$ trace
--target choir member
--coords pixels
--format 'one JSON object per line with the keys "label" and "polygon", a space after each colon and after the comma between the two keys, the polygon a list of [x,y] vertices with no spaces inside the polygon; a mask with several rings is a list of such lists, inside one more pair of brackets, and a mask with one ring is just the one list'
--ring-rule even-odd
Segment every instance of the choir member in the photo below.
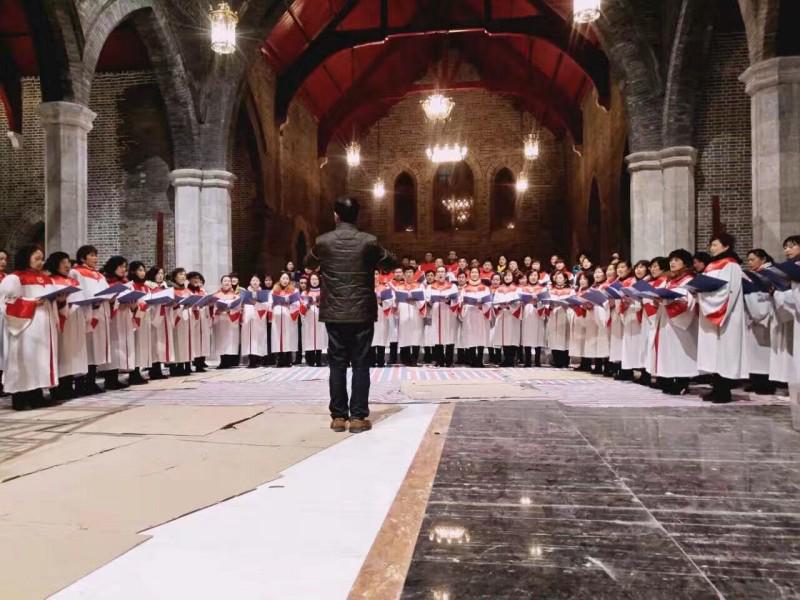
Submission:
{"label": "choir member", "polygon": [[[643,325],[644,317],[644,310],[641,299],[624,296],[620,303],[620,310],[622,315],[623,329],[621,371],[617,377],[618,380],[628,381],[633,380],[633,370],[642,370],[645,366],[646,333]],[[622,282],[623,287],[632,287],[636,282],[649,280],[649,261],[641,260],[634,265],[633,275]]]}
{"label": "choir member", "polygon": [[220,361],[217,369],[226,369],[238,366],[239,362],[239,345],[240,341],[239,328],[241,317],[241,307],[231,308],[227,307],[240,296],[233,288],[231,275],[224,275],[220,281],[220,288],[214,295],[218,300],[213,310],[213,354],[219,357]]}
{"label": "choir member", "polygon": [[[585,327],[584,356],[594,363],[592,373],[601,374],[605,371],[609,354],[609,347],[610,333],[608,324],[610,315],[608,302],[600,305],[596,304],[592,305],[587,316]],[[601,267],[596,267],[592,272],[592,282],[591,289],[602,292],[606,279],[606,271]]]}
{"label": "choir member", "polygon": [[188,288],[188,281],[186,269],[176,268],[171,273],[169,278],[175,293],[176,304],[172,310],[172,316],[174,328],[174,362],[170,367],[170,375],[174,376],[181,375],[191,375],[190,365],[194,354],[193,346],[196,342],[192,337],[192,331],[189,310],[184,306],[177,304],[179,300],[192,296],[192,292]]}
{"label": "choir member", "polygon": [[[627,309],[627,302],[621,299],[609,300],[613,307],[611,314],[609,360],[610,366],[608,374],[621,379],[630,379],[627,373],[622,373],[621,366],[623,355],[624,313]],[[630,266],[626,260],[620,259],[614,269],[615,273],[615,281],[609,281],[609,285],[619,282],[620,285],[627,286],[631,285],[634,277]]]}
{"label": "choir member", "polygon": [[[236,272],[231,272],[229,275],[231,279],[231,287],[233,291],[236,295],[239,295],[241,291],[239,276]],[[292,269],[294,268],[292,265]],[[293,263],[288,263],[291,264]]]}
{"label": "choir member", "polygon": [[496,272],[501,274],[508,268],[508,263],[507,259],[505,255],[500,255],[498,258]]}
{"label": "choir member", "polygon": [[375,271],[375,292],[378,309],[377,319],[375,324],[372,344],[374,357],[373,366],[380,367],[384,367],[386,363],[385,351],[390,342],[390,335],[393,316],[394,299],[393,290],[388,282],[383,282],[379,271]]}
{"label": "choir member", "polygon": [[[526,255],[523,260],[523,264],[520,270],[527,276],[533,269],[533,259],[530,255]],[[527,286],[527,281],[526,284]]]}
{"label": "choir member", "polygon": [[[151,313],[144,301],[147,295],[133,305],[133,313],[135,349],[134,368],[130,374],[128,383],[132,385],[140,385],[148,383],[141,374],[142,369],[150,368],[152,361],[153,328],[151,324]],[[140,261],[132,261],[129,266],[127,277],[134,291],[149,295],[150,291],[146,283],[146,266]]]}
{"label": "choir member", "polygon": [[[492,310],[489,323],[489,341],[488,345],[489,363],[495,365],[500,365],[502,361],[502,349],[494,346],[494,342],[496,322],[496,315]],[[492,298],[492,304],[494,301],[494,296],[498,289],[502,284],[502,274],[499,272],[494,272],[491,277],[489,285]]]}
{"label": "choir member", "polygon": [[676,249],[669,254],[669,275],[662,287],[681,295],[675,299],[660,299],[656,301],[657,312],[653,326],[652,347],[649,356],[648,370],[659,379],[663,393],[675,395],[687,394],[690,378],[697,376],[697,348],[698,322],[695,298],[684,285],[692,279],[692,256],[686,249]]}
{"label": "choir member", "polygon": [[494,292],[492,304],[495,320],[492,336],[492,343],[498,355],[502,351],[502,367],[513,367],[516,363],[516,354],[520,341],[522,308],[510,263],[508,267],[503,273],[502,283]]}
{"label": "choir member", "polygon": [[516,285],[520,272],[518,264],[516,260],[510,260],[508,264],[507,270],[511,272],[513,276],[513,280]]}
{"label": "choir member", "polygon": [[[0,396],[8,395],[4,391],[2,383],[2,376],[5,365],[5,352],[4,347],[5,325],[5,320],[2,307],[2,302],[0,302]],[[8,260],[8,253],[4,250],[0,249],[0,284],[6,276],[6,272]]]}
{"label": "choir member", "polygon": [[[55,400],[62,402],[76,397],[74,386],[75,376],[86,376],[88,367],[85,312],[79,307],[69,303],[69,297],[65,298],[57,302],[60,324],[60,334],[58,340],[58,360],[59,386],[50,393]],[[71,263],[69,256],[63,252],[53,252],[44,264],[44,271],[50,276],[55,287],[79,287],[78,281],[70,277]],[[82,297],[80,292],[74,292],[73,299]]]}
{"label": "choir member", "polygon": [[59,320],[56,302],[40,297],[54,291],[51,278],[43,272],[44,254],[38,246],[27,245],[20,248],[15,255],[15,271],[4,277],[0,286],[0,302],[3,306],[6,320],[5,347],[7,367],[3,373],[3,385],[6,392],[12,394],[12,409],[23,410],[49,405],[44,400],[43,390],[55,387],[58,383],[58,338]]}
{"label": "choir member", "polygon": [[[154,305],[149,308],[151,327],[151,357],[152,363],[149,370],[149,380],[157,380],[166,378],[162,370],[162,364],[171,364],[174,360],[174,330],[172,316],[172,309],[166,305]],[[156,294],[164,291],[167,287],[164,268],[153,265],[147,272],[145,276],[145,284],[150,294]]]}
{"label": "choir member", "polygon": [[[553,367],[566,369],[569,365],[569,321],[566,307],[551,302],[546,311],[547,318],[546,333],[547,344],[551,351]],[[557,269],[554,274],[550,294],[553,299],[562,301],[575,294],[568,284],[567,273],[562,269]]]}
{"label": "choir member", "polygon": [[[800,282],[793,281],[791,287],[793,295],[795,322],[794,320],[793,341],[791,356],[791,369],[787,377],[790,388],[790,393],[796,401],[800,402],[800,397],[795,396],[798,392],[796,386],[800,387],[800,357]],[[784,254],[786,259],[796,262],[800,262],[800,235],[793,235],[786,238],[783,243]]]}
{"label": "choir member", "polygon": [[[462,323],[460,317],[460,311],[457,312],[458,319],[456,326],[455,352],[456,351],[455,363],[462,365],[467,364],[466,349],[462,342]],[[460,270],[456,275],[456,285],[459,295],[459,299],[461,299],[463,290],[466,286],[468,281],[468,269]]]}
{"label": "choir member", "polygon": [[[389,345],[390,349],[389,364],[394,365],[398,363],[399,359],[399,352],[398,341],[399,337],[398,322],[398,314],[396,298],[393,303],[393,311],[390,320]],[[393,270],[393,278],[389,285],[393,291],[397,291],[398,287],[404,285],[404,269],[409,266],[407,263],[405,267],[398,267]]]}
{"label": "choir member", "polygon": [[[189,310],[190,334],[193,341],[192,348],[192,361],[196,372],[202,373],[209,369],[205,359],[212,354],[212,327],[211,308],[207,306],[197,308],[193,307]],[[192,271],[187,274],[188,288],[192,295],[204,297],[208,294],[204,288],[205,280],[202,274],[196,271]]]}
{"label": "choir member", "polygon": [[324,323],[319,321],[320,299],[320,281],[318,273],[312,273],[308,281],[308,288],[302,295],[300,308],[303,325],[303,339],[302,344],[305,354],[306,365],[318,367],[322,366],[322,353],[327,350],[328,345],[327,330]]}
{"label": "choir member", "polygon": [[453,367],[455,343],[458,330],[458,320],[457,313],[459,308],[458,287],[447,279],[447,272],[445,266],[439,266],[436,271],[436,279],[426,291],[426,299],[429,305],[430,325],[428,332],[428,343],[433,347],[433,359],[437,367]]}
{"label": "choir member", "polygon": [[[298,331],[297,344],[297,350],[294,355],[294,365],[298,365],[302,364],[303,354],[303,320],[301,315],[297,320],[296,326]],[[297,290],[301,297],[308,291],[308,279],[304,277],[300,277],[296,279],[297,285]]]}
{"label": "choir member", "polygon": [[704,400],[720,403],[732,402],[731,391],[734,381],[746,377],[743,348],[745,344],[744,304],[740,261],[734,250],[734,239],[726,232],[712,238],[709,247],[711,262],[707,264],[704,274],[725,281],[726,285],[717,290],[697,294],[700,311],[700,323],[698,339],[698,371],[713,374],[713,391],[704,396]]}
{"label": "choir member", "polygon": [[[109,326],[110,361],[105,365],[104,378],[106,391],[124,389],[129,385],[121,382],[119,376],[121,372],[129,372],[135,368],[135,346],[133,311],[135,305],[118,303],[119,293],[111,297],[110,305]],[[127,277],[128,265],[126,258],[117,255],[109,257],[102,270],[103,274],[109,287],[121,284],[130,287]]]}
{"label": "choir member", "polygon": [[481,283],[488,287],[492,285],[492,278],[494,271],[491,260],[485,260],[482,267],[480,271],[480,279]]}
{"label": "choir member", "polygon": [[[579,358],[580,362],[576,370],[583,371],[591,371],[591,359],[587,357],[585,350],[587,329],[587,323],[593,316],[588,303],[581,306],[572,306],[568,312],[570,327],[569,354],[571,358]],[[578,271],[576,278],[576,296],[580,296],[584,293],[589,290],[591,283],[588,274],[584,271]]]}
{"label": "choir member", "polygon": [[434,260],[434,256],[432,252],[429,251],[424,254],[424,259],[423,263],[419,266],[420,272],[427,274],[428,270],[435,273],[436,265]]}
{"label": "choir member", "polygon": [[[798,345],[795,337],[800,334],[796,327],[800,300],[790,286],[787,290],[774,290],[772,296],[774,317],[771,326],[771,344],[769,378],[770,382],[767,386],[766,393],[773,393],[774,382],[789,383],[796,380],[797,368],[797,356],[794,352]],[[784,244],[784,250],[787,260],[798,259],[797,255],[793,256],[786,251],[788,245]]]}
{"label": "choir member", "polygon": [[469,274],[469,280],[462,290],[460,302],[461,338],[461,343],[466,350],[466,360],[473,368],[483,368],[483,358],[484,348],[489,344],[489,336],[491,309],[490,288],[481,281],[481,271],[476,267],[471,267]]}
{"label": "choir member", "polygon": [[711,261],[712,259],[710,254],[704,251],[700,251],[695,253],[693,257],[692,266],[695,272],[696,273],[701,274],[705,271],[706,267]]}
{"label": "choir member", "polygon": [[[267,331],[267,340],[268,354],[264,361],[264,366],[274,366],[276,363],[276,358],[272,350],[272,328],[268,324]],[[274,283],[272,276],[268,273],[264,275],[262,286],[264,290],[272,290]]]}
{"label": "choir member", "polygon": [[290,279],[291,283],[295,284],[299,282],[300,274],[296,269],[294,262],[290,260],[286,263],[285,267],[284,272],[287,273]]}
{"label": "choir member", "polygon": [[[776,364],[771,364],[771,329],[777,320],[770,292],[755,290],[744,294],[746,344],[744,349],[745,369],[749,374],[751,384],[748,389],[758,394],[773,394],[776,386],[770,381],[770,370],[777,368]],[[772,266],[773,260],[763,249],[752,249],[747,256],[747,265],[750,271],[757,272],[768,267]],[[780,326],[778,325],[776,333],[780,336]]]}
{"label": "choir member", "polygon": [[[111,360],[110,335],[109,325],[111,309],[109,302],[105,300],[101,300],[94,304],[82,307],[87,325],[87,346],[88,368],[87,375],[76,380],[76,388],[79,395],[101,394],[104,390],[96,384],[97,371],[99,366],[108,364]],[[82,299],[88,300],[108,287],[105,277],[98,270],[98,253],[96,247],[89,245],[84,245],[79,248],[76,254],[76,264],[68,275],[79,282],[82,292]]]}
{"label": "choir member", "polygon": [[545,308],[537,298],[538,294],[543,293],[546,288],[539,283],[539,273],[533,269],[528,275],[528,283],[520,290],[522,294],[530,295],[531,299],[523,304],[523,310],[521,328],[521,343],[524,354],[524,367],[534,366],[541,367],[541,351],[545,344],[545,332],[546,326]]}
{"label": "choir member", "polygon": [[292,367],[292,355],[298,346],[298,333],[297,322],[300,312],[300,304],[299,293],[292,282],[289,273],[283,272],[273,288],[270,304],[270,316],[272,331],[273,350],[277,358],[277,366],[281,368]]}
{"label": "choir member", "polygon": [[[395,287],[397,298],[395,309],[398,320],[398,345],[400,349],[401,361],[405,366],[417,366],[419,358],[419,348],[423,345],[424,319],[426,312],[426,305],[423,287],[415,281],[415,271],[411,265],[404,270],[404,283]],[[414,298],[412,294],[423,295],[422,299]],[[405,295],[405,299],[401,299],[401,295]]]}
{"label": "choir member", "polygon": [[246,290],[253,295],[254,302],[245,304],[242,309],[241,344],[241,354],[248,357],[248,368],[258,368],[262,363],[264,358],[267,354],[267,335],[269,307],[267,302],[258,302],[256,296],[262,289],[261,282],[258,276],[253,275]]}
{"label": "choir member", "polygon": [[[653,347],[655,331],[655,321],[657,313],[657,307],[654,299],[644,298],[641,301],[643,312],[642,326],[643,330],[643,365],[638,383],[658,388],[660,384],[652,381],[652,372],[649,367],[652,362],[650,354]],[[649,272],[650,284],[655,288],[665,287],[669,278],[669,261],[667,257],[660,256],[652,259],[649,265]]]}

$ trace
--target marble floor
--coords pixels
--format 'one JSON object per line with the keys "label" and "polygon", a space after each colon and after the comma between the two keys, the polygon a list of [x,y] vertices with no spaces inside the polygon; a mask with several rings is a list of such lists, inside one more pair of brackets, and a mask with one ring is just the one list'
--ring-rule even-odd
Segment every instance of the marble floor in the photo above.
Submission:
{"label": "marble floor", "polygon": [[[59,591],[53,598],[152,599],[183,597],[281,600],[406,599],[454,600],[469,599],[757,599],[800,598],[800,434],[792,429],[786,397],[757,397],[739,393],[734,404],[713,407],[693,395],[670,398],[651,388],[553,369],[393,369],[373,372],[373,402],[388,409],[371,433],[348,437],[315,451],[253,490],[140,532],[147,540]],[[240,369],[81,399],[51,412],[15,414],[0,407],[0,462],[60,443],[61,431],[78,432],[131,410],[179,411],[214,405],[230,410],[265,404],[278,414],[316,414],[325,429],[326,370],[302,367],[288,370]],[[282,444],[279,426],[274,440],[249,438],[259,445]]]}

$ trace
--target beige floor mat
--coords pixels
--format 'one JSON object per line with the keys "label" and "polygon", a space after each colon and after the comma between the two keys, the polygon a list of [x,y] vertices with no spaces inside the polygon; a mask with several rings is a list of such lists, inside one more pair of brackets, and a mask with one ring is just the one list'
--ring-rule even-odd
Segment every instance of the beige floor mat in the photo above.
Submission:
{"label": "beige floor mat", "polygon": [[410,399],[423,401],[466,400],[490,400],[508,398],[538,398],[543,396],[541,391],[514,383],[492,382],[481,383],[473,381],[433,381],[408,381],[400,383],[401,392]]}

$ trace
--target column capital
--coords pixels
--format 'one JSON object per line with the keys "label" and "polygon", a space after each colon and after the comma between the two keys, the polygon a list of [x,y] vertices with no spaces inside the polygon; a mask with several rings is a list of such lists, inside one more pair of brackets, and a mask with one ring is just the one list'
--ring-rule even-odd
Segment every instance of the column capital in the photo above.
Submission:
{"label": "column capital", "polygon": [[203,180],[202,184],[204,188],[218,188],[231,189],[236,178],[233,173],[223,170],[215,170],[204,170],[202,174],[203,176]]}
{"label": "column capital", "polygon": [[772,58],[753,64],[738,77],[745,85],[745,90],[748,95],[753,96],[763,90],[783,84],[800,84],[800,56],[786,56]]}
{"label": "column capital", "polygon": [[87,132],[91,131],[96,114],[84,105],[70,102],[58,101],[42,103],[38,106],[38,111],[41,118],[41,123],[43,126],[52,125],[68,125],[77,127]]}
{"label": "column capital", "polygon": [[203,171],[199,169],[178,169],[171,171],[169,175],[171,184],[175,187],[180,187],[184,186],[193,187],[199,187],[202,185]]}
{"label": "column capital", "polygon": [[688,146],[674,146],[665,148],[661,150],[649,151],[643,151],[632,153],[625,157],[628,167],[629,172],[646,171],[646,170],[657,171],[665,168],[683,166],[692,167],[696,164],[697,156],[697,151],[694,147]]}

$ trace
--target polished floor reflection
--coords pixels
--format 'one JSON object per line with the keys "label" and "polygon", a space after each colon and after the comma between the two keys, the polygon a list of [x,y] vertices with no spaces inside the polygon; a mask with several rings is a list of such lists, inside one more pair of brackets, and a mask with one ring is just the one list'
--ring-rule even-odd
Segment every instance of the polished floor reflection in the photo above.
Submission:
{"label": "polished floor reflection", "polygon": [[615,599],[800,598],[800,434],[790,428],[788,407],[751,406],[644,409],[569,408],[557,402],[519,401],[456,406],[402,597],[447,600],[474,598],[554,599],[567,598]]}

